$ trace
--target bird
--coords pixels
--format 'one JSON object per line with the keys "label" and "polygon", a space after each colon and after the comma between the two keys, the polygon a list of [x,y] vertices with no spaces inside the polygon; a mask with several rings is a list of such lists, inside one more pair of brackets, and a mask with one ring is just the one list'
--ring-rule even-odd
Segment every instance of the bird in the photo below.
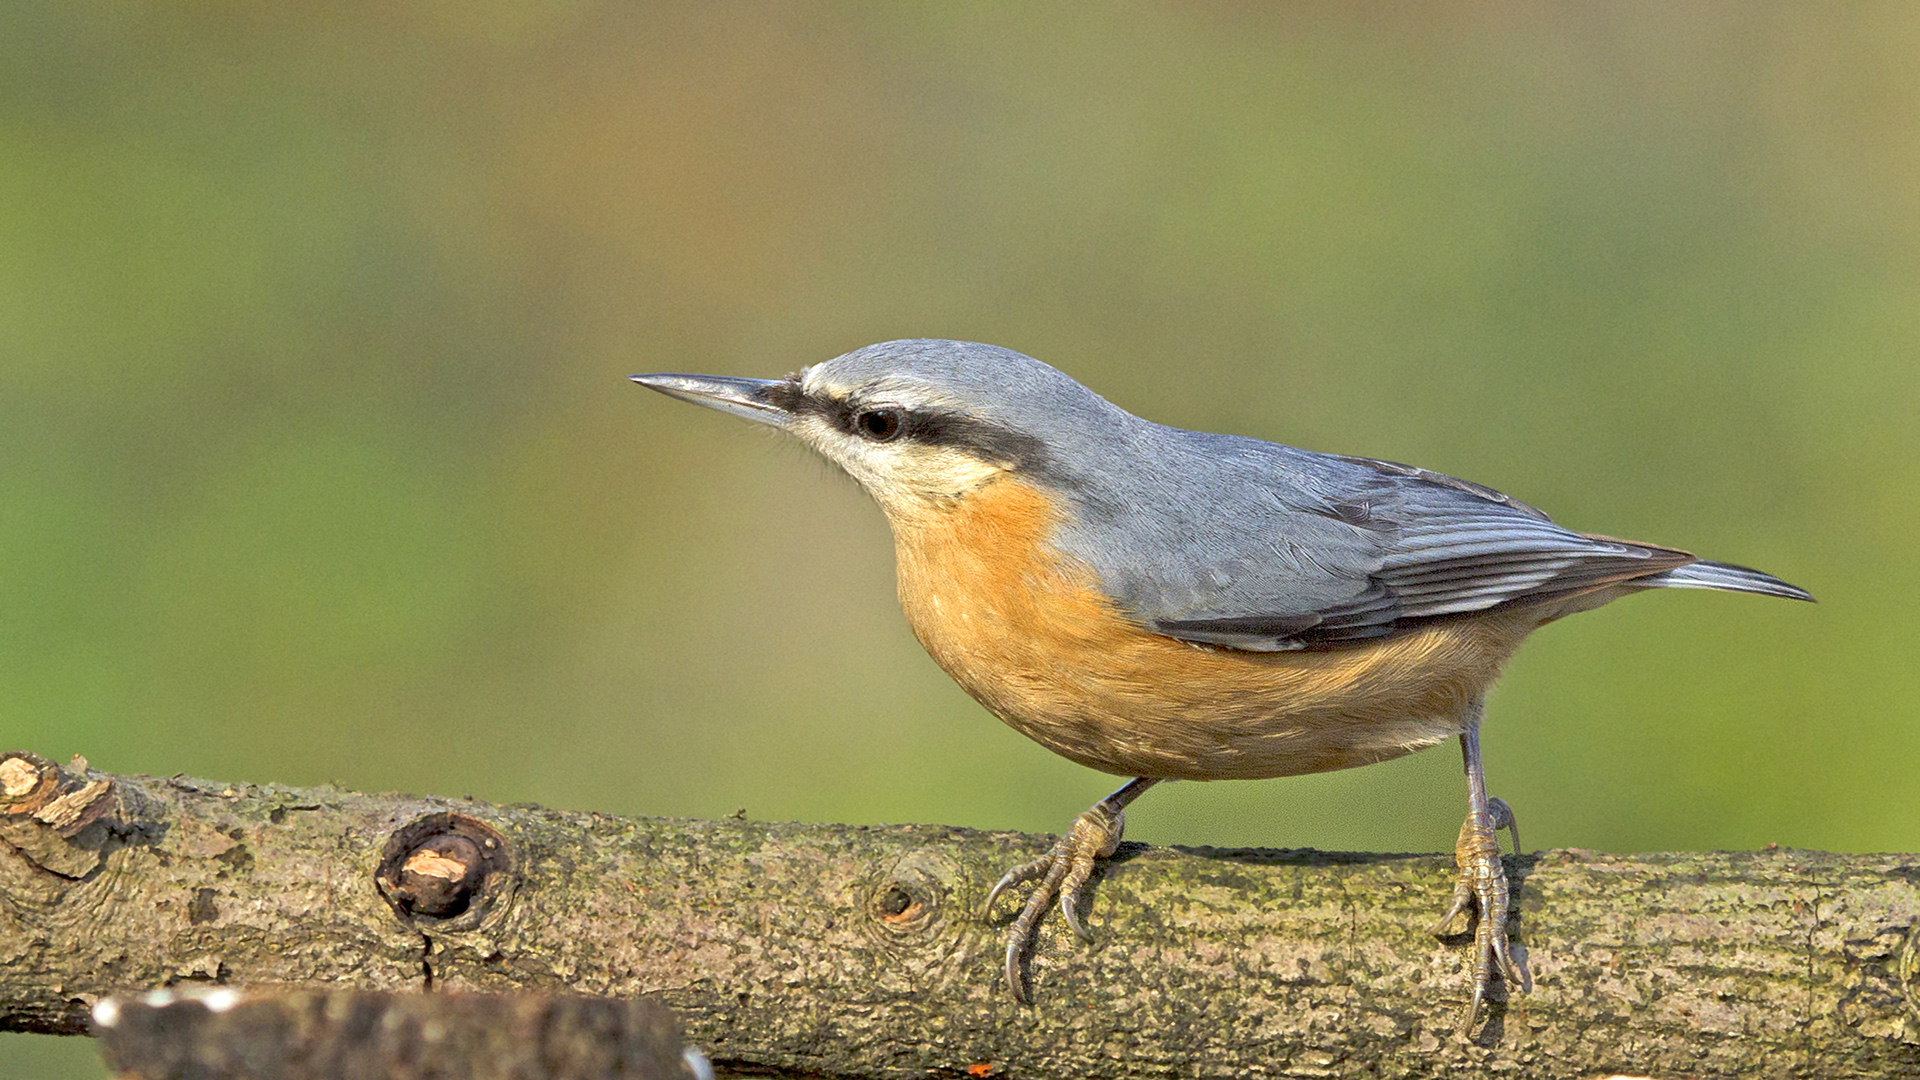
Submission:
{"label": "bird", "polygon": [[1051,905],[1080,939],[1092,940],[1079,912],[1090,877],[1122,840],[1127,806],[1158,782],[1260,779],[1316,773],[1387,761],[1458,737],[1468,786],[1468,810],[1457,838],[1454,892],[1435,935],[1465,916],[1472,926],[1467,999],[1457,1030],[1469,1036],[1494,985],[1527,992],[1532,979],[1509,943],[1510,894],[1497,833],[1519,834],[1511,806],[1488,793],[1480,745],[1485,695],[1509,657],[1538,626],[1648,588],[1704,588],[1812,601],[1810,593],[1768,574],[1668,547],[1567,530],[1537,509],[1486,486],[1387,460],[1319,453],[1250,437],[1181,429],[1138,418],[1057,369],[1014,350],[973,342],[913,338],[870,345],[777,379],[665,373],[630,376],[662,394],[783,430],[850,475],[878,504],[893,532],[899,599],[912,631],[938,665],[993,715],[1046,748],[1088,768],[1132,779],[1078,816],[1047,854],[1009,870],[987,894],[985,912],[1012,889],[1032,886],[1006,933],[1004,981],[1017,1003],[1033,1002],[1023,965]]}

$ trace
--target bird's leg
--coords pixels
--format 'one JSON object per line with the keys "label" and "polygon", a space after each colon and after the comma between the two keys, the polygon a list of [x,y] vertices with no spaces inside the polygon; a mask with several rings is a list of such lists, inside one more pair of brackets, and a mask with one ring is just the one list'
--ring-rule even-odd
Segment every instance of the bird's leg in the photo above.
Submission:
{"label": "bird's leg", "polygon": [[1487,794],[1478,736],[1484,704],[1477,699],[1470,708],[1460,739],[1468,785],[1469,808],[1456,842],[1457,879],[1451,906],[1432,931],[1437,935],[1444,934],[1450,924],[1472,906],[1478,909],[1474,935],[1471,997],[1459,1025],[1460,1034],[1469,1036],[1496,971],[1511,989],[1531,990],[1531,979],[1523,960],[1517,964],[1512,955],[1506,930],[1510,896],[1497,838],[1499,828],[1510,829],[1516,853],[1520,851],[1515,819],[1507,803]]}
{"label": "bird's leg", "polygon": [[1077,911],[1082,892],[1098,860],[1113,855],[1124,831],[1124,808],[1159,780],[1142,776],[1131,781],[1078,816],[1067,834],[1046,855],[1008,871],[994,886],[986,899],[983,914],[989,913],[995,901],[1005,889],[1030,881],[1038,881],[1020,914],[1007,929],[1006,978],[1014,999],[1023,1004],[1031,1004],[1020,962],[1033,943],[1039,922],[1056,896],[1065,922],[1084,941],[1092,940]]}

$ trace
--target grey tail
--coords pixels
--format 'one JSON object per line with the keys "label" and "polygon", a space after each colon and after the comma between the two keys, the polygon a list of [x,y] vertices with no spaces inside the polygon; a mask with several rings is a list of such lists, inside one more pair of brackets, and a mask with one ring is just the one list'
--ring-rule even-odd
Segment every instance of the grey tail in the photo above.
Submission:
{"label": "grey tail", "polygon": [[1719,562],[1699,561],[1654,575],[1633,579],[1632,585],[1652,587],[1702,588],[1751,593],[1813,602],[1814,597],[1806,591],[1758,570]]}

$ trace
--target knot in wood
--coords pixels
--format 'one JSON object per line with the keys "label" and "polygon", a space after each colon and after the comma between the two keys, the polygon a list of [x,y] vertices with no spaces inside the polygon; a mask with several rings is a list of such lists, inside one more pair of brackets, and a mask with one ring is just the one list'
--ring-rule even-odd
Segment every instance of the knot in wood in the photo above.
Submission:
{"label": "knot in wood", "polygon": [[896,868],[895,872],[886,875],[871,889],[866,907],[869,919],[881,929],[898,936],[919,936],[940,920],[942,900],[937,884],[932,878],[911,868]]}
{"label": "knot in wood", "polygon": [[442,813],[424,816],[397,830],[387,843],[375,880],[381,892],[400,917],[407,922],[426,921],[446,930],[470,929],[480,923],[511,867],[505,839],[488,824],[462,814]]}
{"label": "knot in wood", "polygon": [[925,904],[905,884],[894,882],[889,884],[887,891],[879,900],[880,916],[883,921],[895,925],[907,924],[917,921],[925,912]]}
{"label": "knot in wood", "polygon": [[441,835],[429,838],[412,851],[401,866],[395,895],[414,912],[441,918],[459,915],[469,908],[474,886],[482,876],[480,847],[464,836]]}
{"label": "knot in wood", "polygon": [[945,925],[951,886],[960,869],[946,856],[934,851],[912,851],[887,864],[866,880],[863,906],[868,926],[880,932],[873,937],[900,943],[919,943],[940,932]]}

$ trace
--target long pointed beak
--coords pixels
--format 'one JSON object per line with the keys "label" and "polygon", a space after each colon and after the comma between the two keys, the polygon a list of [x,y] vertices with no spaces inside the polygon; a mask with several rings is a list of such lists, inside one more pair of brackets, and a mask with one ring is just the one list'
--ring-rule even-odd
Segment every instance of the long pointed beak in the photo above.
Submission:
{"label": "long pointed beak", "polygon": [[661,373],[630,375],[632,381],[671,397],[758,422],[780,427],[788,426],[793,414],[768,393],[772,388],[782,385],[781,381],[733,377]]}

